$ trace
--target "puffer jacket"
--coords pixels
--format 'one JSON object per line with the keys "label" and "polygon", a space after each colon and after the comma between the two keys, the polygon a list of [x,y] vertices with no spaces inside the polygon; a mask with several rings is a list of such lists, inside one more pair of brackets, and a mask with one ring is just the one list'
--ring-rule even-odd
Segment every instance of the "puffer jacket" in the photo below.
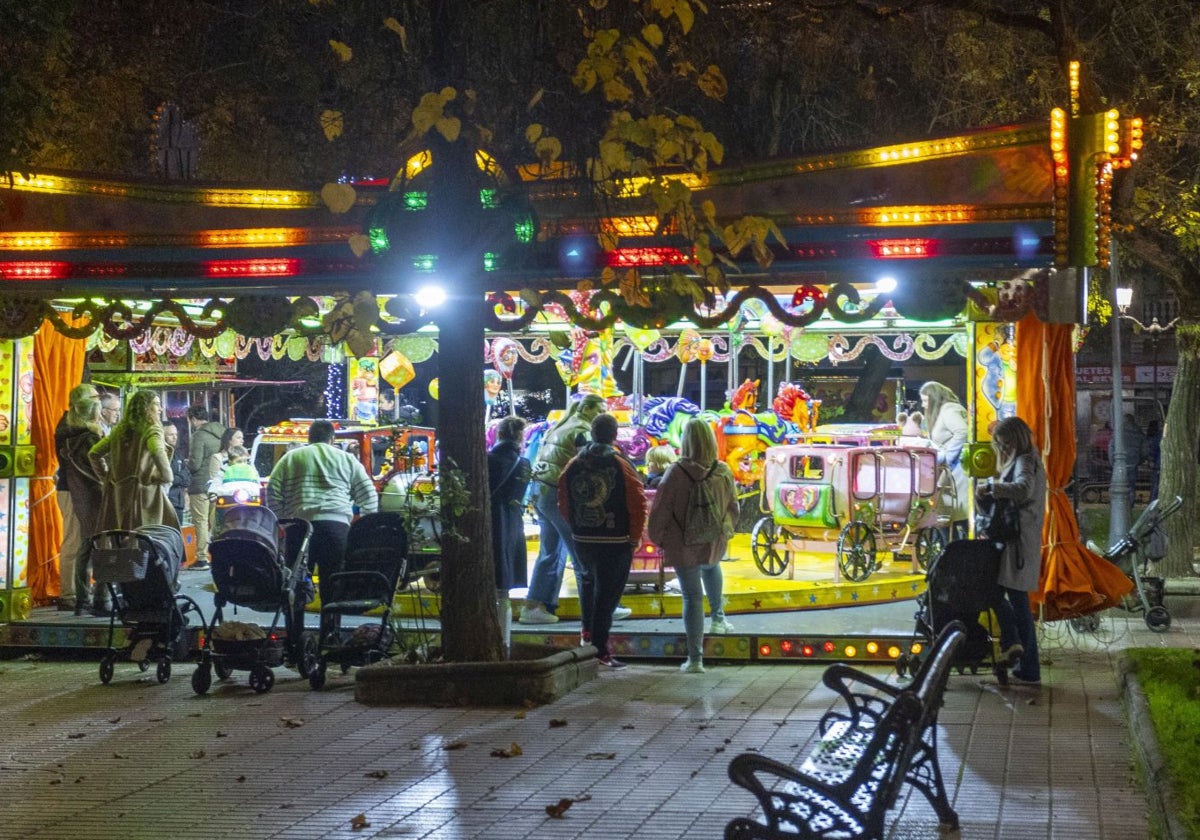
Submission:
{"label": "puffer jacket", "polygon": [[210,458],[219,451],[222,437],[226,428],[217,421],[211,421],[192,431],[189,442],[187,466],[192,475],[188,489],[189,495],[204,494],[208,492]]}
{"label": "puffer jacket", "polygon": [[561,475],[569,461],[576,456],[581,444],[586,441],[590,428],[589,424],[581,418],[574,416],[547,432],[537,452],[536,460],[533,465],[533,479],[552,487],[557,487]]}

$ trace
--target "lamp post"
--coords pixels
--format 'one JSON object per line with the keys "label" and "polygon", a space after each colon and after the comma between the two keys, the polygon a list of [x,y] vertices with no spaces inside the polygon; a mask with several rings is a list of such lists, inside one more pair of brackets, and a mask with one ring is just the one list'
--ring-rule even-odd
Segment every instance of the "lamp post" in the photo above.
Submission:
{"label": "lamp post", "polygon": [[[1161,411],[1161,406],[1158,400],[1159,368],[1159,345],[1162,335],[1173,330],[1179,318],[1174,319],[1165,325],[1160,324],[1156,316],[1152,316],[1150,323],[1146,324],[1134,316],[1128,314],[1127,310],[1132,300],[1132,288],[1117,288],[1116,295],[1120,320],[1129,320],[1134,326],[1135,332],[1144,333],[1150,337],[1152,344],[1152,396],[1156,407]],[[1158,488],[1154,487],[1152,491],[1152,497]],[[1155,471],[1155,480],[1158,472]]]}
{"label": "lamp post", "polygon": [[[1111,475],[1109,488],[1110,518],[1108,545],[1115,546],[1127,533],[1130,523],[1130,504],[1126,455],[1124,443],[1124,415],[1122,386],[1121,317],[1112,317],[1112,391],[1111,410],[1112,442]],[[1111,275],[1113,286],[1113,302],[1116,312],[1122,312],[1129,306],[1132,290],[1117,288],[1119,274],[1116,242],[1113,242],[1111,254]]]}

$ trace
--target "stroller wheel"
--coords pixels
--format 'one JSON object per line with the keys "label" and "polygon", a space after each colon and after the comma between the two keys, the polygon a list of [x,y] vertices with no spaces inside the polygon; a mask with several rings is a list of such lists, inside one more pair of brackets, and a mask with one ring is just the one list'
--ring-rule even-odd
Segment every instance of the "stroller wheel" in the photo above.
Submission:
{"label": "stroller wheel", "polygon": [[326,664],[324,660],[318,660],[314,668],[310,673],[308,679],[312,690],[319,690],[324,686],[326,679]]}
{"label": "stroller wheel", "polygon": [[997,680],[999,685],[1003,687],[1008,685],[1009,681],[1008,669],[998,666],[993,668],[993,673]]}
{"label": "stroller wheel", "polygon": [[300,655],[297,662],[298,672],[302,678],[309,678],[317,667],[318,659],[318,646],[317,639],[311,633],[304,633]]}
{"label": "stroller wheel", "polygon": [[274,675],[272,670],[263,665],[255,665],[250,673],[249,682],[252,689],[257,693],[264,693],[268,691],[273,687],[274,681]]}
{"label": "stroller wheel", "polygon": [[211,669],[206,665],[200,665],[192,674],[191,682],[194,693],[198,695],[203,695],[208,691],[211,685],[212,677]]}
{"label": "stroller wheel", "polygon": [[1152,631],[1161,633],[1166,631],[1171,626],[1171,616],[1165,607],[1159,606],[1154,606],[1149,609],[1146,614],[1144,619],[1147,626]]}
{"label": "stroller wheel", "polygon": [[110,653],[103,658],[99,666],[99,678],[103,684],[109,684],[113,678],[114,672],[114,656]]}
{"label": "stroller wheel", "polygon": [[144,672],[148,670],[151,664],[149,658],[143,658],[137,662],[138,667],[141,672]]}
{"label": "stroller wheel", "polygon": [[233,669],[226,664],[218,661],[214,663],[214,670],[217,678],[221,680],[229,679],[233,672]]}
{"label": "stroller wheel", "polygon": [[895,666],[898,677],[903,678],[907,676],[909,665],[909,658],[908,654],[901,654],[901,656],[897,658]]}
{"label": "stroller wheel", "polygon": [[1100,621],[1099,616],[1092,614],[1087,615],[1070,619],[1070,627],[1077,632],[1084,633],[1093,633],[1097,631],[1100,625]]}
{"label": "stroller wheel", "polygon": [[165,658],[159,661],[156,671],[156,676],[157,680],[160,684],[164,684],[170,680],[172,667],[170,658]]}

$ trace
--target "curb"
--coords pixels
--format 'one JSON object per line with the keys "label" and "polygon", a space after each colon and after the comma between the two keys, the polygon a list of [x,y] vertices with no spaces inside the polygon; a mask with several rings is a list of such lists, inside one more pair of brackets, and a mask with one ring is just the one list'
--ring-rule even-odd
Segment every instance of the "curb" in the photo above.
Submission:
{"label": "curb", "polygon": [[1180,822],[1164,760],[1160,751],[1146,699],[1138,678],[1134,664],[1123,650],[1118,656],[1116,666],[1118,681],[1124,696],[1134,755],[1143,772],[1146,797],[1152,825],[1162,831],[1162,840],[1195,840]]}

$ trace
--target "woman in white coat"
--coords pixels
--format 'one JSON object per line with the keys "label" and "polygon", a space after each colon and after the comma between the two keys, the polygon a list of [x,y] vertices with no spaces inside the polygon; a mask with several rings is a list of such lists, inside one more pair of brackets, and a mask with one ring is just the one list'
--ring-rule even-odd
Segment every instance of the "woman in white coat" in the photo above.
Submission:
{"label": "woman in white coat", "polygon": [[956,502],[951,525],[951,538],[965,537],[968,517],[968,505],[969,481],[960,459],[968,437],[968,413],[951,389],[937,382],[927,382],[919,390],[929,438],[938,452],[937,463],[947,465],[953,479],[956,495]]}
{"label": "woman in white coat", "polygon": [[[664,565],[674,568],[681,585],[684,623],[687,640],[687,659],[680,667],[686,673],[703,673],[704,598],[707,594],[712,615],[711,634],[729,633],[733,627],[725,620],[723,601],[723,578],[720,566],[738,513],[735,482],[729,467],[717,458],[718,450],[714,434],[708,423],[698,418],[691,418],[685,426],[681,444],[681,459],[668,467],[658,488],[648,519],[649,537],[663,549]],[[710,481],[714,497],[725,514],[723,536],[706,543],[688,544],[684,530],[692,484],[704,480]]]}
{"label": "woman in white coat", "polygon": [[1021,418],[1011,417],[1000,421],[994,429],[992,444],[998,463],[998,477],[980,485],[978,492],[981,501],[1008,499],[1018,505],[1020,535],[1004,546],[997,583],[1000,589],[1000,598],[995,608],[1000,627],[1000,642],[1004,657],[1016,665],[1010,677],[1014,683],[1030,685],[1040,685],[1040,666],[1035,628],[1028,593],[1037,589],[1040,584],[1042,536],[1047,492],[1047,478],[1042,460],[1033,443],[1032,431]]}

